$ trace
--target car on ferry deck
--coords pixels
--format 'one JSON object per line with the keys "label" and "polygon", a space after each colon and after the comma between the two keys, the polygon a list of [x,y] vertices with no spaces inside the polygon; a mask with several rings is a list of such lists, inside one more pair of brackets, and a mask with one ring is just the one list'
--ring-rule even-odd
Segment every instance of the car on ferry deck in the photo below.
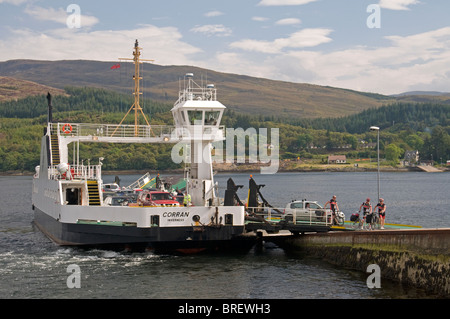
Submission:
{"label": "car on ferry deck", "polygon": [[119,192],[121,190],[120,186],[116,183],[110,183],[108,184],[103,184],[103,192]]}
{"label": "car on ferry deck", "polygon": [[[310,201],[305,199],[300,201],[296,200],[291,202],[286,205],[284,212],[287,215],[296,216],[296,221],[324,222],[332,223],[332,216],[333,212],[329,209],[324,208],[316,201]],[[345,214],[340,211],[336,213],[336,217],[338,221],[339,225],[343,225],[345,220]]]}
{"label": "car on ferry deck", "polygon": [[105,206],[129,206],[130,203],[136,202],[132,197],[128,196],[118,195],[120,196],[109,196],[105,198],[104,203]]}
{"label": "car on ferry deck", "polygon": [[329,219],[331,215],[331,211],[323,208],[317,201],[302,200],[300,201],[296,200],[287,204],[284,211],[285,215],[296,215],[296,219],[299,221],[318,221],[325,222],[327,214]]}
{"label": "car on ferry deck", "polygon": [[162,191],[144,191],[138,196],[137,203],[142,206],[165,207],[179,207],[180,203],[168,192]]}

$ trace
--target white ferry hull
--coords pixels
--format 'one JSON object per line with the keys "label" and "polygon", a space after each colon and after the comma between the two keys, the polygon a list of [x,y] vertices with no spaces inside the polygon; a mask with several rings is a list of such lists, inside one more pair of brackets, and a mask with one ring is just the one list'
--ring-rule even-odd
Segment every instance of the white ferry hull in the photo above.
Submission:
{"label": "white ferry hull", "polygon": [[59,181],[35,178],[33,182],[33,199],[34,223],[46,236],[59,245],[135,247],[139,248],[154,249],[158,251],[193,251],[235,249],[249,250],[253,245],[255,237],[244,235],[245,231],[244,208],[224,206],[214,207],[149,207],[103,206],[62,205],[58,199],[62,184],[66,189],[71,181]]}
{"label": "white ferry hull", "polygon": [[208,227],[175,227],[153,228],[139,228],[135,226],[111,226],[100,224],[72,224],[59,222],[35,207],[34,220],[35,225],[48,237],[58,245],[67,246],[79,246],[132,247],[150,249],[163,252],[169,251],[198,250],[219,250],[230,249],[234,250],[239,248],[245,251],[251,248],[254,244],[254,238],[243,235],[244,226],[223,226],[218,228]]}

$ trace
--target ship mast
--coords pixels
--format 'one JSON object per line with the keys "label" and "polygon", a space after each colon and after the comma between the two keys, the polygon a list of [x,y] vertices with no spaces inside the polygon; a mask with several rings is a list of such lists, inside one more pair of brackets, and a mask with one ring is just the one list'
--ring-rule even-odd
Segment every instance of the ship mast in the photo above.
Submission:
{"label": "ship mast", "polygon": [[119,58],[119,60],[126,60],[133,61],[135,68],[135,72],[133,76],[133,79],[135,83],[133,95],[134,95],[134,102],[119,124],[116,129],[111,136],[113,136],[122,123],[129,114],[131,110],[134,110],[135,121],[135,125],[134,132],[135,136],[138,136],[138,126],[139,122],[138,121],[139,113],[141,113],[144,119],[149,127],[150,125],[140,105],[140,96],[142,93],[140,90],[140,81],[142,78],[140,75],[140,66],[143,62],[141,61],[154,61],[152,60],[140,59],[141,52],[140,52],[142,48],[138,46],[138,41],[136,38],[133,54],[134,58]]}

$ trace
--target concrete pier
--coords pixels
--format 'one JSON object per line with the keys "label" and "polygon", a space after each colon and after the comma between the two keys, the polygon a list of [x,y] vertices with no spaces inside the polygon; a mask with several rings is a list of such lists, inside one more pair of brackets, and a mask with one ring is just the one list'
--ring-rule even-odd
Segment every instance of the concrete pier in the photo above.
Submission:
{"label": "concrete pier", "polygon": [[380,268],[382,280],[392,280],[424,289],[428,292],[441,295],[446,298],[450,297],[450,228],[432,229],[379,230],[373,231],[348,231],[321,233],[313,233],[296,236],[283,236],[272,240],[284,248],[296,249],[303,252],[307,255],[315,256],[342,267],[360,270],[366,273],[368,265],[377,264]]}

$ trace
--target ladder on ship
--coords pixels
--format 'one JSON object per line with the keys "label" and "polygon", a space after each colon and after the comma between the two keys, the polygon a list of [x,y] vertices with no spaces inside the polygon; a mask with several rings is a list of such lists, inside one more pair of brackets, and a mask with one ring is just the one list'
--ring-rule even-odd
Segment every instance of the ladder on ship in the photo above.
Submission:
{"label": "ladder on ship", "polygon": [[99,186],[97,181],[95,180],[88,180],[87,182],[89,201],[89,206],[100,206],[100,199]]}
{"label": "ladder on ship", "polygon": [[127,188],[132,189],[139,188],[143,189],[147,187],[145,186],[148,186],[150,182],[154,182],[155,180],[155,178],[151,178],[151,176],[149,172],[147,172],[137,180],[128,186]]}
{"label": "ladder on ship", "polygon": [[51,157],[52,165],[56,165],[60,164],[60,155],[59,148],[58,135],[51,134]]}

